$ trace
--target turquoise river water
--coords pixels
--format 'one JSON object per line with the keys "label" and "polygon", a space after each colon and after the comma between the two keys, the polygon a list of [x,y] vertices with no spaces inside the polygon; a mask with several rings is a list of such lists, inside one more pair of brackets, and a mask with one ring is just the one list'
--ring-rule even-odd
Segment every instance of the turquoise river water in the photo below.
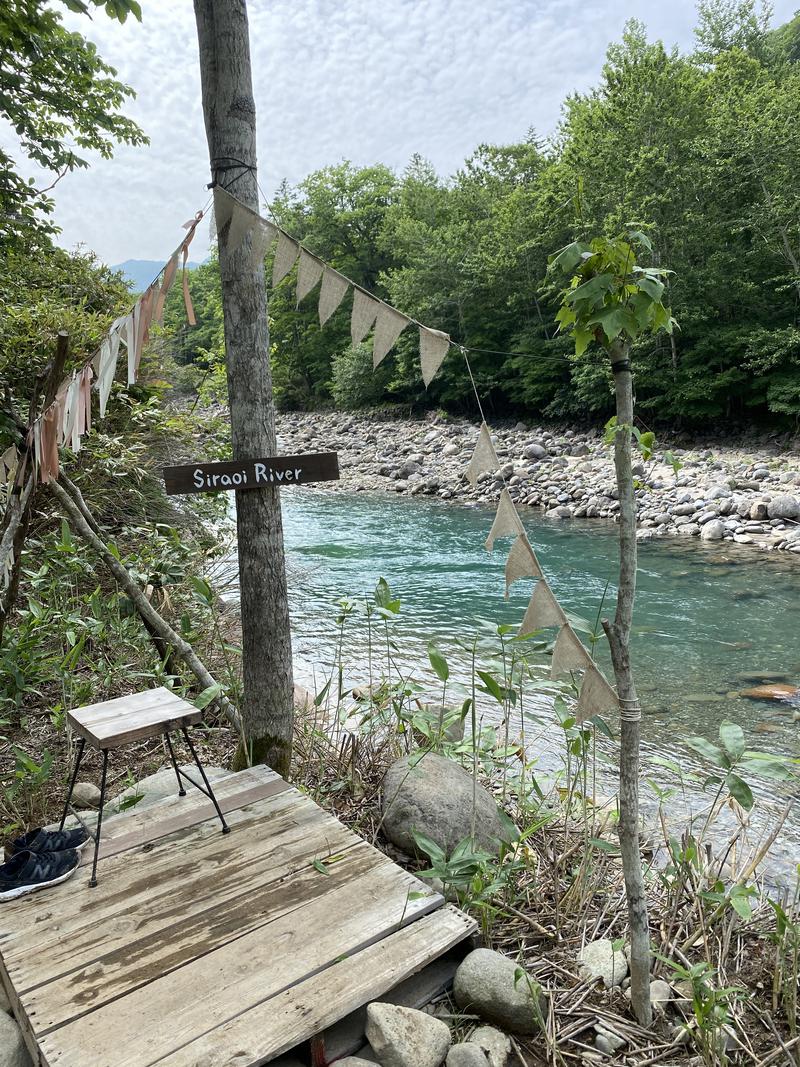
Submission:
{"label": "turquoise river water", "polygon": [[[670,757],[689,769],[698,765],[684,738],[697,733],[715,741],[720,722],[727,718],[741,724],[751,748],[798,756],[799,708],[743,698],[737,694],[764,676],[800,684],[800,559],[672,538],[641,543],[632,657],[645,716],[643,751],[646,760],[654,754]],[[532,583],[519,581],[505,601],[503,571],[510,540],[500,540],[491,555],[482,547],[493,517],[490,511],[418,499],[307,488],[283,492],[283,503],[297,678],[312,687],[322,685],[335,653],[339,599],[370,597],[380,576],[386,579],[402,607],[394,629],[401,664],[433,687],[435,678],[428,665],[426,646],[434,638],[458,675],[467,676],[467,656],[456,639],[469,639],[482,621],[519,623],[525,610]],[[612,614],[617,566],[616,528],[611,524],[574,521],[559,524],[527,510],[522,517],[549,581],[565,610],[594,624],[606,593],[605,616]],[[350,682],[364,682],[366,646],[363,626],[345,628],[344,662],[352,666]],[[788,801],[793,790],[785,785],[755,782],[759,816],[767,820]],[[559,736],[543,699],[541,706],[543,726],[535,741],[543,765],[552,764]],[[785,824],[792,842],[800,840],[800,818],[794,812]],[[792,865],[800,858],[791,843],[780,850]],[[597,659],[612,677],[603,640]]]}

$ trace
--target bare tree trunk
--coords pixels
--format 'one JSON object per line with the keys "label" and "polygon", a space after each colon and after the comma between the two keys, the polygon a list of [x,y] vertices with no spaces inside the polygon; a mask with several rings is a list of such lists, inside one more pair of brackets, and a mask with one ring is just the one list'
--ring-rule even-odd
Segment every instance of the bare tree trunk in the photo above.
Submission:
{"label": "bare tree trunk", "polygon": [[633,390],[628,345],[617,341],[611,348],[611,363],[615,378],[617,425],[615,440],[615,465],[620,507],[619,514],[620,568],[616,611],[613,623],[603,622],[608,636],[621,711],[619,835],[628,909],[631,944],[631,1002],[638,1020],[644,1026],[650,1025],[652,1018],[650,995],[650,939],[639,836],[639,764],[641,712],[631,669],[629,646],[636,586],[637,556],[636,529],[636,505],[632,469]]}
{"label": "bare tree trunk", "polygon": [[[243,681],[242,722],[248,751],[237,755],[237,765],[264,761],[284,776],[290,768],[293,716],[293,689],[291,643],[279,489],[272,487],[236,493],[237,522],[243,640]],[[256,118],[252,87],[246,0],[194,0],[199,45],[203,106],[213,179],[253,210],[259,209],[256,170]],[[230,255],[222,234],[219,253],[233,456],[238,459],[275,455],[276,441],[263,262],[252,267],[249,260],[249,241]]]}

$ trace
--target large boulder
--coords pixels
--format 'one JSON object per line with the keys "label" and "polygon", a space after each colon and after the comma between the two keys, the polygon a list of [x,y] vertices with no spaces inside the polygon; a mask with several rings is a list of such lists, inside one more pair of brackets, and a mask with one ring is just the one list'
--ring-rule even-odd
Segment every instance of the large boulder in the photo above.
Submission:
{"label": "large boulder", "polygon": [[15,1020],[10,1016],[0,1012],[0,1067],[32,1067],[32,1061],[25,1045],[21,1030]]}
{"label": "large boulder", "polygon": [[506,836],[497,805],[492,796],[480,785],[476,787],[472,775],[460,765],[438,754],[415,752],[396,761],[388,770],[382,786],[382,811],[384,831],[391,842],[406,852],[413,853],[417,851],[412,831],[416,830],[430,838],[449,854],[459,842],[470,836],[472,824],[473,791],[475,795],[476,815],[475,821],[476,844],[496,852],[499,844]]}
{"label": "large boulder", "polygon": [[538,1032],[547,1010],[546,998],[539,985],[518,967],[516,963],[500,953],[487,949],[477,949],[467,955],[455,973],[453,991],[456,1003],[463,1011],[478,1014],[488,1022],[520,1034],[529,1034]]}
{"label": "large boulder", "polygon": [[713,519],[703,525],[701,531],[701,539],[709,541],[712,540],[723,540],[726,531],[724,523],[718,519]]}
{"label": "large boulder", "polygon": [[382,1067],[440,1067],[447,1055],[451,1042],[450,1030],[446,1023],[424,1012],[411,1008],[376,1001],[367,1006],[366,1036]]}
{"label": "large boulder", "polygon": [[800,500],[792,496],[783,494],[772,498],[768,505],[768,517],[771,519],[797,519],[800,515]]}

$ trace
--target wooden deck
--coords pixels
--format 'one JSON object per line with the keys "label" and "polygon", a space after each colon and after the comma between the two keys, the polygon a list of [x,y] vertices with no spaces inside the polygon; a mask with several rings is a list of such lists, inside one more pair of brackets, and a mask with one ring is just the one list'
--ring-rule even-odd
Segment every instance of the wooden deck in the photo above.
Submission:
{"label": "wooden deck", "polygon": [[233,832],[223,837],[210,802],[200,794],[172,798],[147,809],[108,819],[104,826],[97,888],[88,888],[89,863],[65,884],[0,906],[0,974],[36,1065],[55,1067],[256,1067],[305,1041],[430,963],[474,930],[472,921],[263,766],[215,782],[215,791]]}

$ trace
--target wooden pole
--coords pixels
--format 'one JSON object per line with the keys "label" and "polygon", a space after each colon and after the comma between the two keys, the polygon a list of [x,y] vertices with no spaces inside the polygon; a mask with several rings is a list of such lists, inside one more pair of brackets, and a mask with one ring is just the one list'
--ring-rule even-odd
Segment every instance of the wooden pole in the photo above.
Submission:
{"label": "wooden pole", "polygon": [[[239,752],[236,766],[263,761],[285,776],[290,766],[293,718],[293,688],[291,642],[279,490],[273,486],[236,494],[238,549],[243,641],[243,683],[242,720],[247,752]],[[256,116],[252,85],[246,0],[194,0],[198,36],[203,106],[212,178],[254,211],[258,209]],[[250,265],[250,240],[229,254],[224,231],[218,241],[233,457],[237,459],[276,455],[276,437],[269,349],[266,294],[263,263]]]}
{"label": "wooden pole", "polygon": [[631,1002],[640,1025],[649,1026],[652,1021],[650,994],[650,952],[649,929],[639,835],[639,779],[641,712],[632,672],[629,647],[635,596],[637,563],[636,518],[637,511],[632,470],[633,389],[628,344],[618,341],[612,345],[610,353],[616,393],[617,431],[615,437],[615,466],[620,505],[619,518],[620,567],[616,611],[613,623],[602,622],[608,637],[621,711],[619,837],[628,909],[631,944]]}

